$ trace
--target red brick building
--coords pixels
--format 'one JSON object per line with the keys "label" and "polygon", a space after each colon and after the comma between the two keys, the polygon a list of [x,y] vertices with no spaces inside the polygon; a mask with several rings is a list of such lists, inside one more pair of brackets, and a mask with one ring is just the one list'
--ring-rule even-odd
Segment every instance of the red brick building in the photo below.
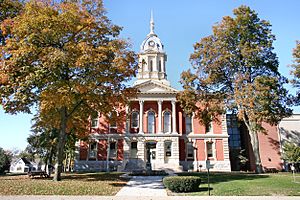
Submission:
{"label": "red brick building", "polygon": [[[115,123],[111,122],[100,113],[99,116],[91,120],[91,131],[90,142],[77,141],[77,156],[75,162],[75,170],[80,171],[84,170],[88,171],[97,170],[121,170],[128,171],[151,168],[154,169],[162,169],[175,171],[190,170],[204,170],[206,167],[206,160],[209,159],[212,165],[212,170],[219,171],[231,171],[229,149],[233,150],[247,148],[249,157],[253,157],[250,151],[248,139],[240,137],[242,132],[237,127],[228,129],[228,118],[226,115],[220,116],[219,123],[213,121],[207,131],[193,116],[188,116],[184,113],[176,99],[178,91],[171,87],[170,83],[167,79],[166,65],[167,57],[164,47],[161,41],[154,32],[154,23],[151,18],[150,27],[150,32],[142,43],[139,55],[139,67],[136,82],[132,85],[140,91],[136,99],[132,99],[128,106],[116,110],[116,115],[122,115],[124,120],[121,120]],[[266,156],[262,153],[262,159],[268,167],[271,162],[280,162],[276,156],[271,153]],[[261,137],[261,150],[268,151],[268,138]],[[235,156],[231,156],[232,163],[236,162]],[[252,160],[250,160],[249,170],[253,168],[252,164]],[[228,142],[230,138],[232,145],[231,147]],[[240,169],[233,167],[234,171]],[[233,134],[229,139],[229,133]]]}

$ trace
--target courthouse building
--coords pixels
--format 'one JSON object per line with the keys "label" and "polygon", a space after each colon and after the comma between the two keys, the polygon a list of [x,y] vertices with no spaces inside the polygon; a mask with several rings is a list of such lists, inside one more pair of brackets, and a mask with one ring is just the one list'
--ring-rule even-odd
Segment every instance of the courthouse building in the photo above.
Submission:
{"label": "courthouse building", "polygon": [[[150,27],[150,32],[142,43],[140,48],[139,57],[139,66],[137,75],[137,79],[132,86],[139,90],[138,96],[129,103],[123,110],[116,110],[117,115],[124,115],[124,121],[110,122],[100,112],[98,117],[91,119],[91,132],[89,142],[83,141],[77,141],[77,152],[74,169],[77,171],[99,171],[112,170],[127,171],[149,169],[159,170],[161,169],[174,171],[191,170],[205,170],[206,166],[206,160],[210,160],[211,166],[213,171],[225,171],[238,170],[241,168],[231,167],[231,163],[236,165],[237,159],[233,153],[230,159],[230,149],[235,150],[246,148],[250,157],[249,139],[243,137],[243,132],[237,127],[237,123],[232,117],[224,115],[219,116],[219,122],[212,122],[209,128],[205,128],[196,118],[185,114],[176,98],[179,91],[172,87],[167,77],[167,55],[164,49],[163,43],[154,31],[154,23],[151,16]],[[277,158],[271,158],[280,163],[282,161],[274,154],[278,153],[272,147],[260,148]],[[248,167],[250,169],[254,167],[250,163]],[[276,133],[274,140],[278,140]],[[277,162],[276,167],[280,166]]]}

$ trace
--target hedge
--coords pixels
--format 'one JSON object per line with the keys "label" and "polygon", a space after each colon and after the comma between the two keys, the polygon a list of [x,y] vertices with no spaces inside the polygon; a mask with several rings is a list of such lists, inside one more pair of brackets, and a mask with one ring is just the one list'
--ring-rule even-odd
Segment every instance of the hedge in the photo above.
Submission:
{"label": "hedge", "polygon": [[200,177],[194,176],[168,176],[170,177],[165,177],[163,180],[163,182],[166,188],[167,188],[173,192],[178,192],[176,193],[183,192],[191,192],[199,190],[199,188],[201,181]]}

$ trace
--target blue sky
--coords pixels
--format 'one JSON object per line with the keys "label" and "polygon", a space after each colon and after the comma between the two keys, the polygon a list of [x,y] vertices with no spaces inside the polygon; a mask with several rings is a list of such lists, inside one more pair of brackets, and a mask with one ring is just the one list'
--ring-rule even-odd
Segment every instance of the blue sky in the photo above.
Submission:
{"label": "blue sky", "polygon": [[[259,17],[269,21],[272,25],[272,31],[276,38],[274,45],[280,64],[280,71],[285,77],[290,77],[289,73],[290,69],[288,65],[292,63],[292,50],[295,46],[295,41],[300,39],[300,28],[299,24],[300,16],[300,0],[294,0],[279,1],[269,0],[250,0],[246,1],[232,0],[211,0],[207,1],[201,0],[125,0],[104,0],[104,5],[107,11],[107,15],[111,19],[113,23],[124,27],[120,37],[129,39],[133,49],[138,53],[140,44],[149,32],[150,11],[153,9],[155,25],[155,31],[162,41],[168,56],[167,67],[168,78],[171,82],[172,86],[178,89],[182,89],[179,83],[180,73],[190,67],[189,57],[193,50],[193,44],[202,38],[211,34],[213,25],[221,20],[223,16],[232,15],[232,10],[241,5],[248,5],[257,12]],[[17,148],[24,149],[27,144],[26,139],[30,133],[31,120],[32,115],[23,114],[13,115],[4,114],[4,112],[0,107],[0,147],[7,149]],[[300,108],[295,106],[294,113],[300,113]],[[292,93],[296,92],[290,86],[286,86]]]}

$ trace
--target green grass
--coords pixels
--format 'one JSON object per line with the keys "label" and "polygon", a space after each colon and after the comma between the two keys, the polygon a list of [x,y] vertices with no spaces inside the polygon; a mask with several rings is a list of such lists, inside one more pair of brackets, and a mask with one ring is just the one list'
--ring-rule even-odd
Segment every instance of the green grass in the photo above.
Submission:
{"label": "green grass", "polygon": [[[261,174],[233,173],[210,173],[210,181],[211,195],[218,196],[274,196],[272,195],[281,196],[300,196],[300,183],[294,183],[293,181],[292,174],[288,173],[268,174]],[[193,175],[200,176],[202,181],[198,192],[176,194],[169,192],[170,195],[188,195],[199,196],[208,195],[207,173],[181,173],[180,175]]]}
{"label": "green grass", "polygon": [[114,195],[126,184],[127,180],[120,177],[121,173],[74,173],[72,174],[63,174],[62,181],[56,182],[52,181],[52,178],[42,178],[38,177],[34,178],[30,178],[26,175],[12,176],[4,175],[6,176],[0,176],[0,195],[108,195],[106,196]]}

